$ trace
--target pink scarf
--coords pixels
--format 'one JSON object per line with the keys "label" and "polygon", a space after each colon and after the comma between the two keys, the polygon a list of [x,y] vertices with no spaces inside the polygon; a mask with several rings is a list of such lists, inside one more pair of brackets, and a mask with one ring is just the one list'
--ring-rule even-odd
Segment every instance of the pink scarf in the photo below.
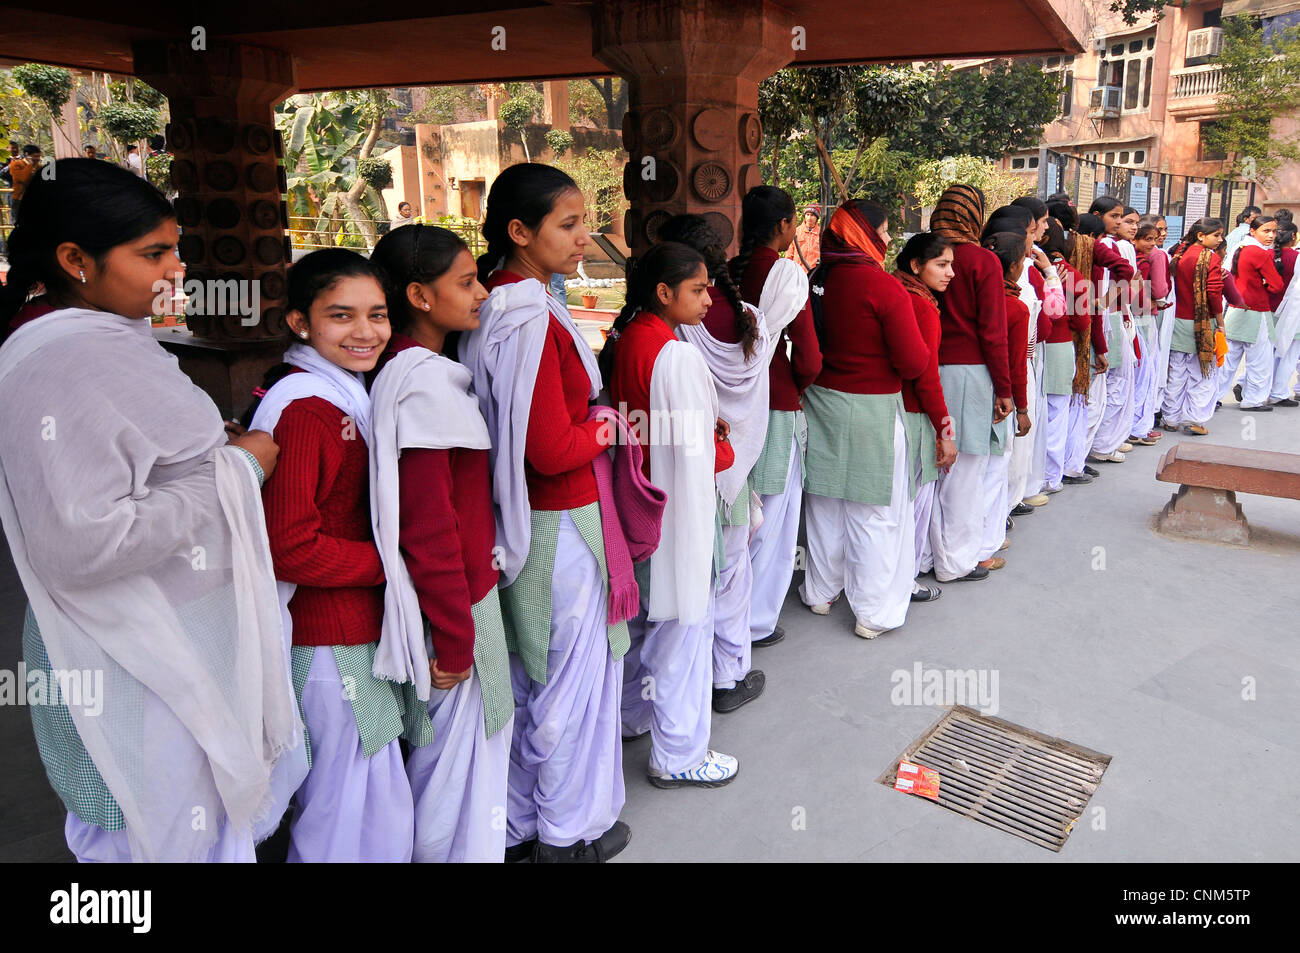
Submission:
{"label": "pink scarf", "polygon": [[613,461],[607,453],[600,453],[592,462],[601,510],[602,529],[610,586],[607,622],[612,624],[635,617],[640,610],[640,595],[632,564],[648,559],[658,547],[666,494],[647,480],[642,470],[642,450],[626,419],[611,407],[597,405],[590,408],[588,420],[605,420],[619,430]]}

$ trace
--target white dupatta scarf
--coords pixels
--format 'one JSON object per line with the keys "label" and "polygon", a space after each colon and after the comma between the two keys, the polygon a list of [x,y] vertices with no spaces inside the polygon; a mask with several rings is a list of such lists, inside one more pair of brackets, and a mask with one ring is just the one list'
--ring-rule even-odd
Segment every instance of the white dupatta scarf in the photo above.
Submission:
{"label": "white dupatta scarf", "polygon": [[698,624],[706,618],[713,582],[712,567],[716,514],[714,483],[714,433],[719,404],[706,361],[697,349],[683,342],[670,340],[659,352],[652,370],[649,397],[651,415],[650,456],[652,479],[668,496],[663,515],[660,546],[650,558],[650,591],[648,617],[651,621],[676,619],[685,624]]}
{"label": "white dupatta scarf", "polygon": [[1300,332],[1300,280],[1292,279],[1275,314],[1276,322],[1275,340],[1280,351],[1284,351]]}
{"label": "white dupatta scarf", "polygon": [[423,619],[416,591],[400,549],[400,495],[398,462],[402,451],[409,449],[490,449],[490,438],[476,398],[470,390],[471,374],[465,367],[424,347],[410,347],[394,357],[380,372],[371,387],[373,440],[369,443],[370,465],[371,522],[386,576],[384,621],[372,671],[375,677],[413,685],[420,700],[428,702],[431,682]]}
{"label": "white dupatta scarf", "polygon": [[[308,373],[289,373],[269,389],[259,404],[249,427],[273,434],[284,409],[295,400],[319,396],[343,412],[369,447],[371,440],[371,421],[370,400],[361,375],[347,371],[329,361],[312,347],[295,342],[289,346],[284,355],[284,361]],[[292,619],[288,606],[296,590],[296,584],[277,580],[282,625],[287,639],[292,642]]]}
{"label": "white dupatta scarf", "polygon": [[203,859],[225,826],[260,839],[273,830],[306,771],[301,725],[291,686],[287,642],[280,628],[259,488],[244,454],[228,446],[219,412],[152,337],[149,320],[66,308],[36,319],[14,331],[0,353],[0,518],[53,668],[103,675],[97,704],[65,698],[83,744],[123,813],[133,860],[192,861]]}
{"label": "white dupatta scarf", "polygon": [[716,476],[717,490],[728,512],[745,486],[749,475],[762,451],[767,433],[770,377],[768,372],[772,351],[770,335],[763,314],[747,303],[746,308],[755,316],[758,332],[753,354],[746,360],[742,343],[719,342],[701,325],[679,325],[678,337],[697,348],[709,367],[717,395],[718,415],[730,425],[730,440],[735,456],[735,464]]}

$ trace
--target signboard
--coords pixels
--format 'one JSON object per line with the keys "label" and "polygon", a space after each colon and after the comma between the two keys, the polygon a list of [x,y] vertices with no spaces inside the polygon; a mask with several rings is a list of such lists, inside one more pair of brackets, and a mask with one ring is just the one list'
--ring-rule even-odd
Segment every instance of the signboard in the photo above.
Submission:
{"label": "signboard", "polygon": [[1149,180],[1147,176],[1139,176],[1135,175],[1130,178],[1129,187],[1129,205],[1141,214],[1146,214],[1148,210],[1149,192]]}
{"label": "signboard", "polygon": [[1172,216],[1166,216],[1167,234],[1167,239],[1164,247],[1167,251],[1181,240],[1184,234],[1184,218],[1181,216]]}
{"label": "signboard", "polygon": [[1246,208],[1249,198],[1249,188],[1234,188],[1231,194],[1229,215],[1231,223],[1235,223],[1239,214]]}
{"label": "signboard", "polygon": [[1209,202],[1209,183],[1203,183],[1189,182],[1187,186],[1187,195],[1185,213],[1187,221],[1194,222],[1206,216]]}
{"label": "signboard", "polygon": [[1059,191],[1058,183],[1059,175],[1059,166],[1054,162],[1048,162],[1046,169],[1046,195],[1050,196]]}
{"label": "signboard", "polygon": [[1090,164],[1084,164],[1081,169],[1079,184],[1079,192],[1077,203],[1080,210],[1086,209],[1094,199],[1096,182],[1094,167]]}
{"label": "signboard", "polygon": [[1161,188],[1158,184],[1150,187],[1149,192],[1149,212],[1159,214],[1161,210]]}

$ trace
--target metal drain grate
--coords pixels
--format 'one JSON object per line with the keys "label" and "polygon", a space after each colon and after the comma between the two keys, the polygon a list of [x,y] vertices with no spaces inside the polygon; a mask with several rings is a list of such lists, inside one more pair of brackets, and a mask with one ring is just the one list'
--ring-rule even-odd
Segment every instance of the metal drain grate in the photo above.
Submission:
{"label": "metal drain grate", "polygon": [[900,755],[879,781],[893,787],[900,759],[938,770],[940,777],[939,806],[1055,851],[1060,851],[1111,761],[1109,756],[995,718],[987,717],[968,707],[953,707]]}

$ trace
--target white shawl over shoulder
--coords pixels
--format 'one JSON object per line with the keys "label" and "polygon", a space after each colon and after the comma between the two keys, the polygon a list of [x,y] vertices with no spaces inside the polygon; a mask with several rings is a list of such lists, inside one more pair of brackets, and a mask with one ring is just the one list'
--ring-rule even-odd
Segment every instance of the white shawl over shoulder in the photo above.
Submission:
{"label": "white shawl over shoulder", "polygon": [[258,483],[241,452],[228,447],[218,409],[153,339],[148,320],[68,308],[40,317],[16,330],[0,350],[0,518],[53,668],[103,673],[98,709],[66,699],[81,740],[123,813],[133,860],[198,861],[210,849],[224,825],[264,837],[278,822],[306,768],[300,721],[291,686],[287,643],[281,630]]}
{"label": "white shawl over shoulder", "polygon": [[490,449],[488,430],[470,387],[471,375],[465,367],[424,347],[410,347],[394,357],[379,373],[370,389],[373,438],[370,443],[371,522],[386,576],[384,621],[372,671],[377,678],[413,684],[420,700],[428,702],[431,683],[422,616],[417,594],[400,549],[400,515],[399,459],[403,449]]}
{"label": "white shawl over shoulder", "polygon": [[714,545],[716,510],[714,483],[714,432],[718,411],[718,401],[707,365],[698,350],[682,341],[672,341],[663,346],[652,369],[649,398],[651,415],[650,452],[651,472],[654,483],[667,493],[659,547],[650,559],[650,592],[648,618],[652,621],[676,619],[686,624],[701,623],[706,617],[713,580],[711,568]]}

